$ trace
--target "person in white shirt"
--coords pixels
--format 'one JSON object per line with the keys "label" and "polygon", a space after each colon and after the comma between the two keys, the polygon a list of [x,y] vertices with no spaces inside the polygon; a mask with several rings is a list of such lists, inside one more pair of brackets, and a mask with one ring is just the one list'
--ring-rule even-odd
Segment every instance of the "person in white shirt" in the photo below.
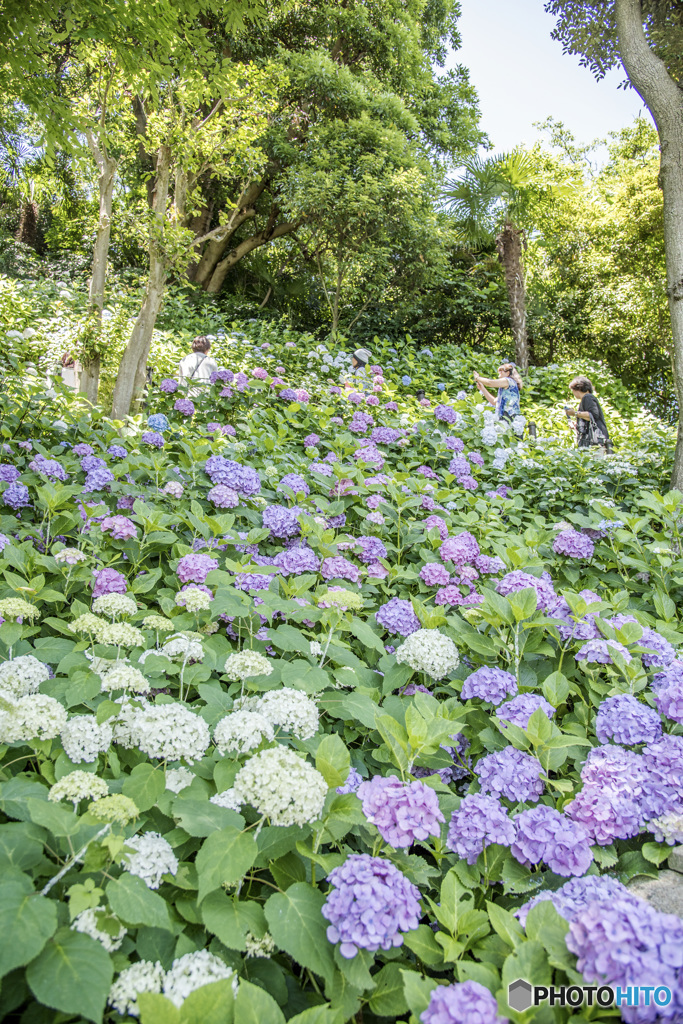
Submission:
{"label": "person in white shirt", "polygon": [[[211,374],[218,371],[218,366],[215,360],[209,356],[211,341],[207,336],[201,335],[194,338],[192,345],[192,352],[183,358],[179,365],[179,378],[181,383],[189,382],[195,382],[202,385],[208,384]],[[199,393],[199,389],[190,389],[189,393]]]}

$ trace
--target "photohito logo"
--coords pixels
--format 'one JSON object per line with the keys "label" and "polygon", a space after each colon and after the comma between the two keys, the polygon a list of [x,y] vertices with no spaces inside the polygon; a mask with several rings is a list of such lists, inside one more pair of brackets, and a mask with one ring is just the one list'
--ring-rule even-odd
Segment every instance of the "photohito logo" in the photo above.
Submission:
{"label": "photohito logo", "polygon": [[668,1006],[673,995],[667,986],[630,986],[626,987],[594,986],[533,986],[524,979],[517,979],[508,986],[508,1003],[511,1009],[521,1012],[548,1002],[550,1006],[578,1007],[583,1005],[607,1007]]}

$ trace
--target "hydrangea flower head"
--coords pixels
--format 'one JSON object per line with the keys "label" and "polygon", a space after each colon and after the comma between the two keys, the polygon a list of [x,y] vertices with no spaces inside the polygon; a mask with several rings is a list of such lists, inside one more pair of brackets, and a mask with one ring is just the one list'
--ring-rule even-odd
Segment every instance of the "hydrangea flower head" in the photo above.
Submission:
{"label": "hydrangea flower head", "polygon": [[440,985],[431,992],[428,1006],[420,1015],[421,1024],[506,1024],[506,1019],[498,1015],[498,1006],[495,998],[481,983],[471,980],[445,985]]}
{"label": "hydrangea flower head", "polygon": [[435,680],[441,679],[455,670],[459,663],[459,654],[453,641],[436,629],[424,629],[420,628],[411,634],[399,647],[396,652],[396,660],[398,664],[406,663],[415,671],[422,671]]}
{"label": "hydrangea flower head", "polygon": [[208,573],[213,570],[218,568],[219,564],[217,560],[205,554],[197,553],[191,553],[182,557],[179,562],[176,571],[179,579],[184,583],[192,582],[201,584],[205,583]]}
{"label": "hydrangea flower head", "polygon": [[498,705],[508,695],[517,694],[517,679],[511,673],[493,666],[482,666],[466,678],[463,684],[460,697],[464,700],[476,698]]}
{"label": "hydrangea flower head", "polygon": [[545,698],[540,695],[528,693],[522,693],[499,705],[495,712],[496,717],[504,724],[508,722],[525,730],[532,715],[540,707],[548,718],[552,719],[555,713],[555,709]]}
{"label": "hydrangea flower head", "polygon": [[439,808],[438,799],[434,790],[420,781],[404,782],[394,776],[384,777],[377,775],[362,783],[356,791],[362,802],[363,812],[369,822],[376,825],[383,839],[394,848],[410,847],[413,843],[440,835],[440,825],[445,819]]}
{"label": "hydrangea flower head", "polygon": [[407,637],[421,628],[420,622],[414,611],[410,601],[393,597],[375,612],[375,618],[378,624],[391,634]]}
{"label": "hydrangea flower head", "polygon": [[536,865],[544,861],[553,872],[566,877],[585,874],[593,859],[588,837],[583,828],[568,817],[546,805],[540,804],[535,807],[521,812],[514,820],[515,835],[511,850],[516,859],[525,865]]}
{"label": "hydrangea flower head", "polygon": [[569,529],[559,532],[556,536],[553,543],[553,549],[556,554],[561,554],[574,559],[591,559],[594,553],[594,543],[586,534],[574,529]]}
{"label": "hydrangea flower head", "polygon": [[484,848],[492,844],[510,846],[515,837],[515,827],[506,810],[496,797],[479,794],[469,794],[462,799],[459,807],[452,815],[448,831],[447,846],[470,865],[474,864]]}
{"label": "hydrangea flower head", "polygon": [[662,733],[661,721],[657,712],[641,702],[635,697],[629,694],[620,694],[605,699],[600,706],[596,720],[596,735],[601,744],[607,743],[611,740],[621,745],[628,746],[650,743],[658,739]]}
{"label": "hydrangea flower head", "polygon": [[542,796],[545,788],[542,780],[543,768],[537,758],[513,747],[509,746],[500,751],[495,751],[484,756],[476,764],[474,770],[479,779],[481,791],[493,796],[505,798],[513,802],[535,802]]}
{"label": "hydrangea flower head", "polygon": [[480,554],[480,548],[475,538],[468,531],[465,531],[448,538],[443,542],[439,551],[440,557],[445,561],[451,561],[456,565],[461,566],[471,562]]}

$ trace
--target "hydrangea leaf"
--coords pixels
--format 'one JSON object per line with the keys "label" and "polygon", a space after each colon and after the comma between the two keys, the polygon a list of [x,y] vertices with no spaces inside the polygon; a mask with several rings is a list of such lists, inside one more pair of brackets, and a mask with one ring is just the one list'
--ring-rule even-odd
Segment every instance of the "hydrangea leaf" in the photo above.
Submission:
{"label": "hydrangea leaf", "polygon": [[106,895],[112,910],[123,922],[132,926],[145,925],[166,930],[173,930],[168,904],[162,896],[148,888],[143,879],[129,873],[123,873],[120,878],[109,882],[106,889]]}
{"label": "hydrangea leaf", "polygon": [[270,931],[277,946],[294,958],[296,962],[329,980],[333,977],[335,968],[332,947],[327,939],[325,920],[320,912],[326,897],[321,892],[304,882],[296,882],[286,892],[273,894],[267,901],[264,908]]}
{"label": "hydrangea leaf", "polygon": [[0,884],[0,910],[3,926],[0,936],[0,978],[20,966],[27,964],[38,955],[57,928],[57,907],[54,902],[31,891],[29,882],[9,880]]}
{"label": "hydrangea leaf", "polygon": [[27,980],[33,994],[40,1003],[66,1014],[79,1015],[96,1024],[101,1022],[113,975],[112,959],[99,942],[84,934],[63,927],[27,968]]}
{"label": "hydrangea leaf", "polygon": [[258,853],[258,847],[252,835],[240,831],[233,826],[228,826],[206,837],[197,856],[196,861],[199,883],[198,900],[200,904],[207,894],[224,885],[236,883],[253,864]]}

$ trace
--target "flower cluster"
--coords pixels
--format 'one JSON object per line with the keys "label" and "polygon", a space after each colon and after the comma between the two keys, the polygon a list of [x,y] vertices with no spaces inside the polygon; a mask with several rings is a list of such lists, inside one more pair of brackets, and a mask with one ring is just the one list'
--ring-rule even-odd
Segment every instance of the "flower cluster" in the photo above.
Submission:
{"label": "flower cluster", "polygon": [[510,846],[515,838],[515,827],[498,798],[481,794],[470,794],[462,799],[459,807],[452,815],[448,830],[447,847],[470,864],[474,864],[484,848],[492,844]]}
{"label": "flower cluster", "polygon": [[461,696],[463,700],[477,698],[495,704],[500,704],[506,695],[517,693],[517,681],[511,673],[496,667],[488,666],[483,666],[466,677],[462,687]]}
{"label": "flower cluster", "polygon": [[150,831],[127,839],[125,849],[123,864],[124,869],[131,874],[141,878],[150,889],[158,889],[165,874],[176,875],[179,863],[168,841],[158,833]]}
{"label": "flower cluster", "polygon": [[441,679],[455,670],[459,663],[459,656],[456,646],[452,640],[435,629],[419,629],[410,635],[396,651],[396,660],[399,664],[406,663],[415,671],[422,671],[436,681]]}
{"label": "flower cluster", "polygon": [[542,780],[543,768],[538,759],[509,745],[502,750],[493,752],[481,758],[477,763],[474,770],[479,779],[481,792],[497,797],[504,797],[512,802],[536,802],[544,793],[544,784]]}
{"label": "flower cluster", "polygon": [[438,799],[434,790],[420,781],[404,782],[393,776],[385,777],[377,775],[359,786],[356,793],[362,802],[363,812],[370,823],[376,825],[384,841],[395,848],[407,847],[418,841],[424,841],[430,836],[439,836],[441,824],[445,819],[439,808]]}
{"label": "flower cluster", "polygon": [[524,865],[537,865],[544,861],[554,873],[564,876],[582,875],[587,871],[593,859],[587,834],[581,826],[551,807],[540,804],[517,815],[514,822],[515,836],[510,851]]}
{"label": "flower cluster", "polygon": [[303,825],[316,821],[322,811],[328,788],[323,776],[294,751],[279,746],[262,751],[248,760],[237,774],[231,792],[234,805],[249,804],[274,825]]}

